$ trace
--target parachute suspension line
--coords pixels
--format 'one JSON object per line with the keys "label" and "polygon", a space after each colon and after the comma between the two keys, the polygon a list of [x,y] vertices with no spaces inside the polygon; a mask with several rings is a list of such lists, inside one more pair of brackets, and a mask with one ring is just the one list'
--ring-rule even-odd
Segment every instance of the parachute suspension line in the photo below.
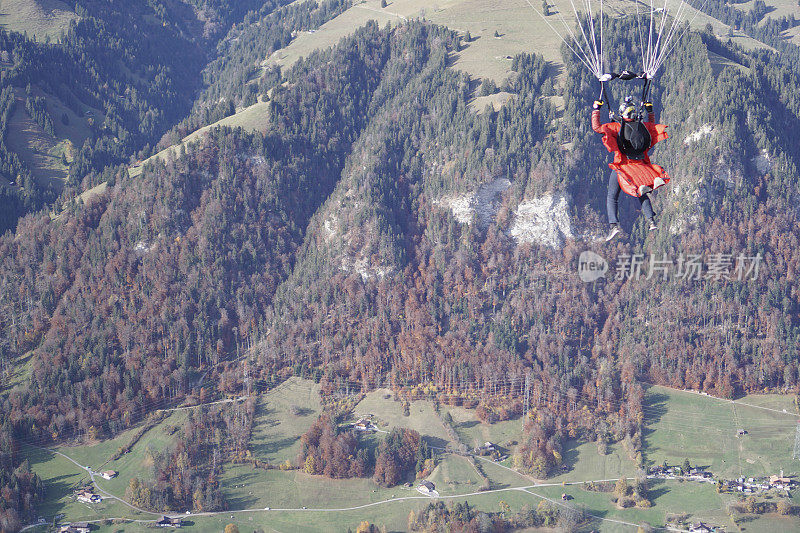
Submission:
{"label": "parachute suspension line", "polygon": [[603,46],[604,40],[603,31],[604,9],[604,4],[603,0],[601,0],[600,5],[600,55],[601,64],[600,65],[600,73],[603,74],[603,65],[604,53]]}
{"label": "parachute suspension line", "polygon": [[651,55],[653,36],[653,27],[655,8],[654,4],[654,0],[650,0],[650,6],[649,29],[648,39],[647,56],[647,60],[644,65],[644,68],[647,73],[649,64],[649,59]]}
{"label": "parachute suspension line", "polygon": [[[585,12],[587,13],[587,24],[591,38],[591,47],[594,53],[596,72],[602,74],[603,72],[602,49],[602,29],[603,25],[602,20],[602,12],[603,0],[600,1],[601,8],[600,31],[600,46],[598,49],[594,19],[591,15],[591,11],[590,0],[583,0]],[[578,18],[579,25],[582,25],[580,19]],[[579,15],[576,11],[576,17]]]}
{"label": "parachute suspension line", "polygon": [[584,41],[589,48],[589,52],[586,52],[583,47],[583,43],[578,40],[577,36],[570,27],[560,10],[557,9],[556,13],[560,21],[573,40],[577,47],[583,52],[586,62],[590,64],[590,69],[597,78],[603,73],[597,68],[597,58],[592,53],[591,45],[587,37],[578,12],[573,0],[569,0],[576,18],[582,36]]}
{"label": "parachute suspension line", "polygon": [[[654,74],[653,68],[660,51],[661,42],[667,18],[667,8],[668,0],[664,0],[664,3],[661,14],[661,19],[658,25],[656,41],[651,51],[645,70],[646,73],[651,76]],[[651,16],[652,18],[652,11]]]}
{"label": "parachute suspension line", "polygon": [[672,42],[679,24],[681,21],[687,5],[685,1],[682,0],[679,5],[671,24],[666,38],[661,48],[653,66],[656,71],[664,61],[666,52],[671,49],[669,46]]}
{"label": "parachute suspension line", "polygon": [[[598,70],[601,74],[604,73],[604,55],[603,44],[604,8],[604,0],[600,0],[600,12],[599,23],[600,29],[599,50],[597,50],[598,64],[599,69]],[[591,12],[590,0],[587,0],[587,15],[592,23],[592,33],[593,39],[595,34],[594,23],[594,18]]]}
{"label": "parachute suspension line", "polygon": [[[594,67],[593,72],[598,79],[602,76],[603,72],[602,57],[602,36],[603,26],[601,14],[600,26],[600,47],[598,50],[594,20],[591,11],[591,0],[584,0],[584,6],[586,10],[586,27],[591,35],[591,40],[587,37],[583,22],[581,19],[581,15],[573,0],[569,0],[582,35],[587,46],[592,53]],[[602,15],[603,4],[603,0],[600,0],[600,8]],[[566,22],[562,16],[562,23],[566,26]]]}
{"label": "parachute suspension line", "polygon": [[694,21],[697,17],[705,8],[709,0],[704,0],[703,4],[701,5],[700,9],[696,9],[696,11],[692,17],[689,21],[688,24],[679,35],[677,39],[674,40],[663,55],[660,61],[656,64],[654,72],[658,70],[661,66],[666,58],[689,30]]}
{"label": "parachute suspension line", "polygon": [[647,58],[644,43],[644,38],[642,28],[640,13],[639,2],[635,2],[636,6],[636,11],[637,33],[638,31],[640,49],[642,57],[642,62],[643,68],[647,68],[646,67]]}
{"label": "parachute suspension line", "polygon": [[526,0],[527,4],[543,19],[548,26],[562,41],[581,63],[594,74],[598,77],[600,76],[593,63],[573,33],[566,24],[561,15],[562,20],[573,40],[573,44],[570,44],[567,40],[550,22],[539,9],[538,9],[532,4],[530,0]]}

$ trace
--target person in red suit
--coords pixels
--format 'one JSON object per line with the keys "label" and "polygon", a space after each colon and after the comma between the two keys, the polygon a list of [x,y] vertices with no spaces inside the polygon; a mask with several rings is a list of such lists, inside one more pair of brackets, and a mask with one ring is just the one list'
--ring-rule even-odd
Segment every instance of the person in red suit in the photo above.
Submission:
{"label": "person in red suit", "polygon": [[592,130],[603,135],[602,142],[608,151],[614,153],[614,161],[608,165],[611,169],[607,194],[607,214],[611,226],[607,241],[612,239],[621,232],[618,215],[618,203],[620,190],[639,200],[644,214],[649,221],[650,231],[657,229],[654,213],[649,195],[654,190],[666,184],[670,178],[663,168],[650,162],[649,150],[658,142],[667,138],[666,126],[655,122],[655,117],[652,102],[644,102],[642,106],[647,114],[646,121],[638,113],[632,97],[627,97],[619,108],[619,122],[615,121],[602,124],[600,118],[600,111],[604,103],[600,99],[594,102],[591,118]]}

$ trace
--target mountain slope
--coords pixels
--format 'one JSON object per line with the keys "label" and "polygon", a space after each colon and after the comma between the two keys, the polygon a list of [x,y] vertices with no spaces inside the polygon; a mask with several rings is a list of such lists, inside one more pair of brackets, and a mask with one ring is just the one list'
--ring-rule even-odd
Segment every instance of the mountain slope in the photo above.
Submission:
{"label": "mountain slope", "polygon": [[[553,83],[553,68],[541,55],[515,55],[503,87],[512,95],[501,108],[474,114],[469,105],[479,83],[453,62],[466,44],[458,33],[420,20],[382,28],[372,22],[332,48],[315,53],[259,84],[269,95],[265,134],[216,127],[174,160],[156,158],[136,177],[114,167],[111,187],[84,205],[70,206],[56,222],[42,215],[24,218],[16,234],[0,238],[0,279],[15,289],[0,294],[3,365],[11,365],[32,351],[31,380],[4,395],[4,412],[15,432],[47,440],[85,434],[112,434],[136,421],[129,414],[192,392],[195,374],[208,371],[207,383],[221,393],[237,390],[243,356],[258,384],[270,384],[293,373],[315,376],[325,392],[361,387],[417,385],[445,392],[449,402],[480,401],[483,412],[496,413],[508,396],[519,396],[527,373],[540,423],[527,427],[523,468],[544,476],[555,466],[560,437],[574,430],[592,439],[627,440],[633,455],[640,448],[643,383],[696,388],[727,397],[764,388],[788,390],[798,387],[797,200],[796,180],[800,149],[786,133],[800,126],[800,76],[770,49],[746,49],[703,30],[680,40],[653,93],[661,120],[669,124],[670,138],[656,148],[652,158],[669,169],[673,181],[655,197],[661,230],[648,234],[634,206],[622,204],[628,239],[604,245],[593,241],[602,232],[609,156],[589,126],[589,104],[597,95],[596,79],[565,56],[559,83]],[[590,248],[618,266],[638,254],[684,266],[689,255],[699,255],[706,265],[698,277],[627,276],[625,268],[613,268],[604,280],[586,285],[574,274],[580,253]],[[609,20],[607,50],[612,65],[631,65],[640,55],[631,21]],[[760,255],[764,269],[752,279],[722,279],[706,267],[713,260],[745,258]],[[202,123],[213,114],[207,106],[182,125]],[[247,98],[223,83],[218,90],[231,98]],[[610,86],[615,95],[638,88],[618,83]],[[240,50],[245,66],[258,54]]]}

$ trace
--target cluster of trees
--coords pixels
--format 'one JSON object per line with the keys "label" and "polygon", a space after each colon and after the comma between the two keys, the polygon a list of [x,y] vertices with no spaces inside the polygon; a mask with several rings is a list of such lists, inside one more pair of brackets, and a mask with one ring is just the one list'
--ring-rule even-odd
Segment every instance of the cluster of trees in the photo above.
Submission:
{"label": "cluster of trees", "polygon": [[30,93],[30,87],[29,85],[25,106],[26,111],[41,128],[49,135],[55,135],[54,123],[47,110],[45,97],[35,96]]}
{"label": "cluster of trees", "polygon": [[373,479],[378,483],[385,486],[393,486],[402,482],[412,474],[423,470],[428,454],[427,444],[423,446],[419,433],[414,430],[406,428],[393,428],[384,440],[380,444],[378,448]]}
{"label": "cluster of trees", "polygon": [[520,443],[515,460],[517,467],[539,478],[545,478],[561,465],[563,460],[563,437],[565,433],[560,426],[562,418],[551,414],[546,410],[539,410],[538,412],[534,412],[532,418],[526,422],[523,435],[523,439]]}
{"label": "cluster of trees", "polygon": [[[249,13],[263,8],[265,0],[240,0],[233,2],[229,0],[188,0],[185,2],[194,7],[196,21],[191,21],[195,24],[198,22],[202,23],[203,29],[202,35],[205,40],[214,42],[222,38],[234,24],[240,21]],[[157,2],[151,2],[151,6],[157,6]]]}
{"label": "cluster of trees", "polygon": [[280,79],[280,70],[266,69],[262,72],[261,63],[276,51],[287,46],[298,32],[314,30],[351,6],[350,0],[327,0],[320,2],[308,0],[283,6],[288,2],[275,0],[267,3],[256,12],[250,12],[243,22],[234,26],[225,39],[220,42],[217,51],[217,58],[204,69],[204,78],[207,87],[196,103],[195,108],[205,107],[221,100],[233,102],[237,107],[251,105],[259,95],[265,98],[267,90],[272,88]]}
{"label": "cluster of trees", "polygon": [[763,500],[754,495],[745,497],[741,497],[739,501],[729,505],[728,510],[729,514],[733,517],[734,522],[738,524],[747,520],[745,516],[733,516],[736,513],[755,515],[770,513],[777,513],[784,516],[798,513],[798,509],[789,499],[781,498],[776,501],[767,500]]}
{"label": "cluster of trees", "polygon": [[22,458],[19,452],[18,445],[8,430],[2,429],[0,433],[0,531],[16,531],[25,524],[31,522],[36,516],[36,505],[44,498],[44,488],[42,482],[35,473],[31,472],[28,461]]}
{"label": "cluster of trees", "polygon": [[299,461],[306,473],[323,475],[333,478],[365,477],[372,468],[373,458],[368,448],[358,448],[358,440],[351,430],[340,431],[335,421],[328,415],[322,415],[314,422],[310,428],[301,438],[303,446]]}
{"label": "cluster of trees", "polygon": [[642,474],[629,483],[627,479],[621,478],[615,483],[613,500],[619,507],[624,508],[635,506],[641,508],[649,508],[652,504],[648,496],[648,485],[646,475]]}
{"label": "cluster of trees", "polygon": [[488,402],[481,402],[476,409],[476,415],[481,420],[488,423],[492,423],[517,418],[522,414],[523,410],[522,402],[518,399],[503,399],[502,401]]}
{"label": "cluster of trees", "polygon": [[415,532],[435,532],[446,530],[454,533],[484,531],[504,532],[537,527],[560,527],[569,532],[586,520],[588,514],[581,508],[564,506],[560,508],[543,499],[534,510],[524,506],[518,513],[511,513],[509,504],[501,500],[499,512],[487,512],[478,510],[470,506],[468,502],[451,504],[440,502],[430,504],[419,512],[411,511],[408,518],[408,530]]}
{"label": "cluster of trees", "polygon": [[370,447],[360,446],[359,440],[352,430],[340,430],[334,418],[327,414],[323,414],[314,422],[309,430],[301,437],[303,448],[298,460],[305,472],[335,478],[364,477],[371,475],[376,482],[385,486],[397,485],[425,468],[427,459],[430,459],[430,452],[417,431],[404,428],[393,428],[385,439],[381,441],[374,456]]}
{"label": "cluster of trees", "polygon": [[191,411],[185,423],[169,448],[163,452],[148,450],[153,462],[154,479],[148,480],[132,477],[126,490],[126,498],[134,505],[163,512],[192,510],[197,511],[223,511],[227,505],[222,494],[219,478],[222,473],[223,462],[232,454],[239,454],[238,446],[242,440],[242,418],[252,419],[252,405],[246,410],[233,408],[223,413],[220,408],[212,409],[200,408]]}

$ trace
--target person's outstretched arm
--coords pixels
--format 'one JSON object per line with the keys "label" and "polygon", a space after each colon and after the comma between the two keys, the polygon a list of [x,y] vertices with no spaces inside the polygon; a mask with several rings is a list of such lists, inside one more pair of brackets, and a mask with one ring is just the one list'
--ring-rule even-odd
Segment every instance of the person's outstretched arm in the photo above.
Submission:
{"label": "person's outstretched arm", "polygon": [[595,100],[593,104],[593,111],[591,117],[591,123],[593,131],[600,134],[604,133],[601,126],[602,126],[600,119],[600,110],[603,106],[604,102],[600,100]]}

